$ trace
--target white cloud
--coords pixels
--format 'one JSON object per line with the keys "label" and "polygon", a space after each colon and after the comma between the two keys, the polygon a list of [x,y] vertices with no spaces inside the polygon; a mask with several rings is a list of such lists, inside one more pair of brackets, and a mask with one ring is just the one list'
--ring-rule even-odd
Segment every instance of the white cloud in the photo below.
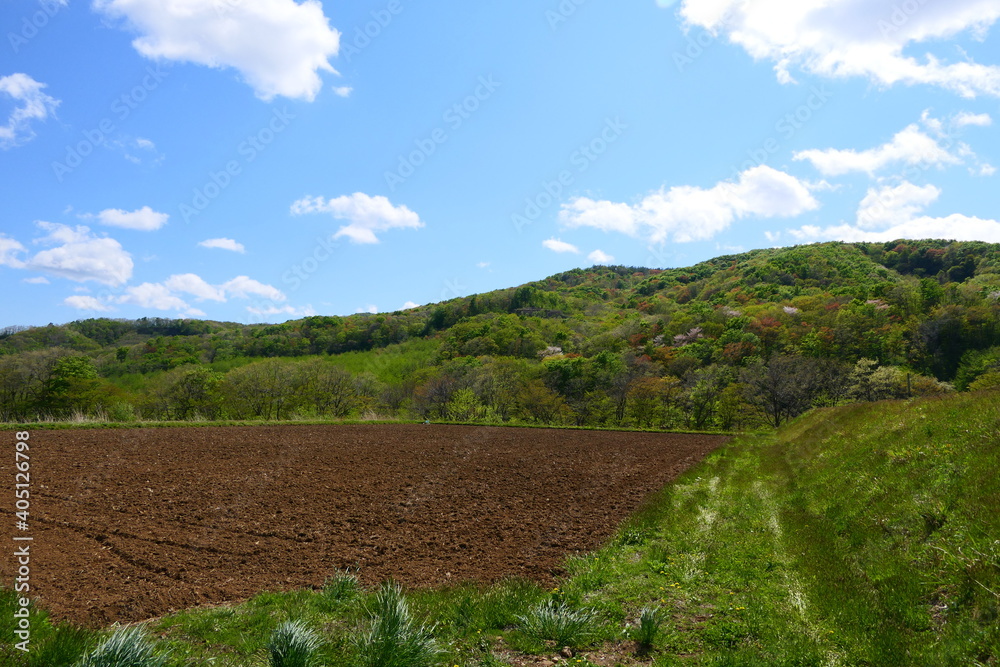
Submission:
{"label": "white cloud", "polygon": [[576,246],[558,239],[552,238],[541,242],[544,247],[557,253],[568,253],[579,254],[580,250]]}
{"label": "white cloud", "polygon": [[26,248],[19,242],[0,233],[0,266],[8,266],[12,268],[24,268],[24,263],[14,255],[26,251]]}
{"label": "white cloud", "polygon": [[353,92],[353,88],[349,86],[342,86],[340,87],[334,87],[333,90],[334,93],[339,96],[345,98],[349,97],[352,92]]}
{"label": "white cloud", "polygon": [[795,161],[808,160],[822,173],[827,176],[838,176],[853,172],[864,172],[870,175],[892,164],[901,163],[909,165],[939,166],[950,164],[959,164],[963,161],[941,146],[938,141],[924,133],[917,124],[911,124],[893,137],[892,141],[875,148],[862,151],[833,149],[800,151],[794,154]]}
{"label": "white cloud", "polygon": [[413,309],[419,307],[420,304],[416,303],[412,301],[407,301],[403,306],[402,310],[408,310]]}
{"label": "white cloud", "polygon": [[35,276],[37,277],[26,278],[22,282],[29,284],[50,284],[49,280],[43,276]]}
{"label": "white cloud", "polygon": [[80,216],[86,218],[95,218],[104,225],[140,231],[155,231],[166,225],[170,215],[154,211],[147,205],[137,210],[131,212],[120,209],[107,209],[102,211],[95,216]]}
{"label": "white cloud", "polygon": [[81,296],[80,295],[67,297],[63,302],[63,304],[78,310],[104,312],[108,312],[114,309],[108,305],[103,303],[96,298],[91,296]]}
{"label": "white cloud", "polygon": [[932,185],[920,187],[906,181],[896,187],[884,186],[877,188],[870,188],[860,205],[857,214],[857,223],[860,228],[869,229],[903,224],[913,219],[928,206],[939,198],[941,190]]}
{"label": "white cloud", "polygon": [[231,298],[248,299],[252,297],[261,297],[272,302],[265,307],[247,307],[250,312],[260,315],[283,314],[313,314],[310,308],[306,311],[299,311],[291,307],[277,307],[274,302],[284,302],[288,298],[278,289],[245,276],[239,276],[221,285],[212,285],[196,274],[174,274],[162,283],[145,283],[127,288],[124,294],[116,299],[117,303],[134,305],[149,309],[178,311],[187,316],[205,316],[204,312],[190,306],[184,296],[194,297],[196,301],[212,301],[225,304]]}
{"label": "white cloud", "polygon": [[588,255],[588,259],[596,264],[604,265],[609,264],[614,261],[614,257],[598,249],[592,252]]}
{"label": "white cloud", "polygon": [[981,164],[979,170],[978,175],[983,176],[992,176],[997,172],[997,168],[992,165],[988,164]]}
{"label": "white cloud", "polygon": [[218,238],[214,239],[210,239],[197,243],[201,247],[227,250],[239,253],[245,253],[245,247],[240,243],[232,239],[226,238]]}
{"label": "white cloud", "polygon": [[49,234],[34,242],[58,246],[39,252],[26,263],[27,268],[60,276],[79,282],[94,281],[111,286],[121,286],[131,278],[134,266],[131,256],[115,239],[93,236],[88,228],[83,226],[72,228],[65,225],[38,221],[37,226]]}
{"label": "white cloud", "polygon": [[9,149],[20,145],[34,138],[35,133],[31,126],[33,120],[45,120],[54,113],[59,101],[42,92],[46,85],[23,73],[16,73],[0,78],[0,99],[6,96],[14,100],[15,106],[5,125],[0,125],[0,148]]}
{"label": "white cloud", "polygon": [[194,296],[198,301],[209,300],[220,302],[226,302],[226,294],[224,288],[212,286],[199,276],[190,274],[180,274],[171,276],[163,285],[171,292],[178,292]]}
{"label": "white cloud", "polygon": [[134,48],[146,58],[188,62],[218,68],[232,68],[238,71],[260,99],[269,100],[276,96],[313,100],[322,87],[319,71],[335,72],[329,61],[339,50],[339,33],[331,27],[319,0],[306,0],[300,3],[290,0],[143,0],[94,0],[93,7],[109,16],[126,19],[129,27],[141,35],[132,42]]}
{"label": "white cloud", "polygon": [[967,112],[962,112],[955,116],[954,121],[955,125],[959,127],[973,126],[984,127],[988,127],[992,125],[992,119],[990,115],[986,113],[978,114],[974,114]]}
{"label": "white cloud", "polygon": [[376,305],[369,305],[362,308],[358,308],[355,313],[362,314],[377,314],[379,311]]}
{"label": "white cloud", "polygon": [[[1000,16],[1000,4],[995,0],[954,0],[944,3],[921,0],[905,3],[893,0],[689,0],[684,0],[680,13],[689,27],[699,26],[715,33],[723,33],[755,59],[773,61],[779,82],[794,82],[792,68],[833,78],[864,77],[882,86],[924,84],[941,87],[969,98],[982,94],[1000,97],[1000,66],[978,64],[967,57],[950,64],[930,51],[932,45],[968,32],[975,39],[982,39]],[[914,57],[903,52],[924,52]]]}
{"label": "white cloud", "polygon": [[265,307],[248,306],[246,311],[258,316],[283,315],[288,315],[294,317],[310,317],[318,314],[310,305],[303,308],[296,308],[291,306],[278,307],[272,304]]}
{"label": "white cloud", "polygon": [[647,237],[650,243],[662,243],[671,238],[676,242],[687,242],[712,238],[729,227],[734,220],[746,217],[793,217],[820,206],[810,192],[811,186],[790,175],[767,166],[758,166],[741,173],[738,182],[724,181],[709,189],[690,186],[677,186],[651,194],[635,205],[577,198],[563,205],[559,215],[561,222],[568,227],[592,227],[606,231],[614,231],[637,237]]}
{"label": "white cloud", "polygon": [[489,262],[482,261],[484,262],[477,262],[476,266],[481,269],[486,269],[492,264]]}
{"label": "white cloud", "polygon": [[239,276],[221,285],[221,289],[227,294],[239,298],[249,298],[252,296],[258,296],[276,302],[284,302],[287,298],[281,291],[272,286],[261,283],[246,276]]}
{"label": "white cloud", "polygon": [[809,226],[789,231],[797,239],[801,241],[836,240],[847,242],[885,242],[901,239],[925,239],[929,238],[962,241],[980,241],[992,243],[1000,243],[1000,221],[956,214],[941,218],[923,216],[889,228],[877,231],[866,230],[859,227],[847,224],[824,228]]}
{"label": "white cloud", "polygon": [[187,312],[191,310],[190,306],[183,300],[177,296],[164,284],[146,282],[136,286],[127,287],[124,295],[117,297],[117,303],[135,305],[144,308],[167,311],[172,310]]}
{"label": "white cloud", "polygon": [[425,226],[417,214],[405,206],[393,206],[385,196],[372,197],[363,193],[326,200],[322,197],[307,197],[292,203],[291,211],[295,216],[312,213],[330,213],[335,219],[348,221],[347,225],[341,226],[334,236],[335,239],[345,236],[355,243],[372,244],[380,242],[375,233],[400,228],[418,229]]}
{"label": "white cloud", "polygon": [[924,216],[923,211],[940,197],[941,191],[933,185],[919,187],[905,181],[897,187],[883,186],[877,189],[870,189],[859,206],[857,219],[854,224],[843,224],[827,227],[809,226],[788,230],[793,237],[800,241],[836,240],[847,242],[885,242],[900,239],[921,239],[928,238],[970,241],[1000,242],[1000,221],[955,214],[944,217]]}

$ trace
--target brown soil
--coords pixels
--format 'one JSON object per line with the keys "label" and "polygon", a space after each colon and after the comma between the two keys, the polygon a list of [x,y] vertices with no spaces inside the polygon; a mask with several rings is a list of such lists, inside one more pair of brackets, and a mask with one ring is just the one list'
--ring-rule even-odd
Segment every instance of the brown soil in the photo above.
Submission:
{"label": "brown soil", "polygon": [[[319,586],[336,570],[356,566],[365,584],[392,578],[411,588],[472,580],[487,582],[517,575],[550,582],[567,553],[596,549],[649,496],[724,441],[723,437],[433,425],[291,426],[104,430],[32,431],[31,436],[31,525],[31,576],[32,592],[55,616],[94,626],[145,619],[192,606],[244,599],[260,591]],[[0,474],[12,480],[13,465],[4,460]],[[15,564],[9,555],[4,568],[9,575]]]}

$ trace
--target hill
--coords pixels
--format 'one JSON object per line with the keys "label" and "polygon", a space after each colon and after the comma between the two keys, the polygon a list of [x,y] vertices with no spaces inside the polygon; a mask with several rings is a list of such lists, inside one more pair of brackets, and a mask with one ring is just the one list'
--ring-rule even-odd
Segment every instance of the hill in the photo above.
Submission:
{"label": "hill", "polygon": [[760,250],[717,258],[686,268],[661,270],[626,267],[595,267],[565,272],[528,284],[394,313],[340,317],[317,316],[271,325],[149,318],[129,321],[101,318],[0,333],[0,418],[7,420],[93,415],[114,419],[271,418],[365,415],[481,421],[687,428],[728,428],[779,423],[811,406],[988,386],[1000,382],[1000,245],[938,241],[901,241],[884,244],[826,244]]}

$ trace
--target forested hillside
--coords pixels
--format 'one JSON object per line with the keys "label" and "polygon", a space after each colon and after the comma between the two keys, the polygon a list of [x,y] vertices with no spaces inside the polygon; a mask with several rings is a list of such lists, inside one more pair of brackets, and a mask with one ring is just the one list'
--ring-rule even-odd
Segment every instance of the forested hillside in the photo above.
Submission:
{"label": "forested hillside", "polygon": [[90,417],[117,420],[391,417],[441,420],[710,429],[728,429],[779,424],[813,406],[1000,386],[1000,245],[938,241],[901,241],[884,244],[823,244],[756,251],[721,257],[681,270],[600,267],[563,273],[526,285],[390,314],[306,318],[272,326],[150,318],[131,321],[99,319],[0,332],[0,418],[9,421]]}

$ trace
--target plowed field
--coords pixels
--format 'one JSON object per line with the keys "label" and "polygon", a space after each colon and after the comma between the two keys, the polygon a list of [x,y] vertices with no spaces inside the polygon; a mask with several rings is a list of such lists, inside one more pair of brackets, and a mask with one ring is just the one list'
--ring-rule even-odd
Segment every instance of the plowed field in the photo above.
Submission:
{"label": "plowed field", "polygon": [[[559,565],[567,554],[597,548],[644,499],[723,442],[723,437],[433,425],[293,426],[37,431],[31,432],[31,590],[55,616],[94,626],[145,619],[195,605],[243,599],[259,591],[319,586],[338,568],[358,567],[362,581],[372,584],[391,577],[408,586],[432,586],[469,580],[492,581],[514,575],[546,581],[559,574]],[[4,578],[9,584],[15,563],[8,554]],[[4,460],[0,474],[13,480],[13,465]],[[8,504],[6,522],[15,522]]]}

